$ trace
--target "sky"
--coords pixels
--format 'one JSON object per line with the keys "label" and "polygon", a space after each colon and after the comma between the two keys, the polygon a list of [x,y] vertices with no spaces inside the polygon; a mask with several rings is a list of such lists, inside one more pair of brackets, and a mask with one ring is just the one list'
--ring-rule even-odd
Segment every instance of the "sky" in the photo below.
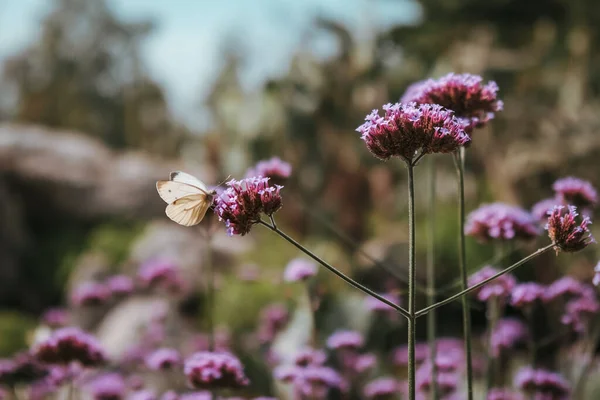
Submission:
{"label": "sky", "polygon": [[[153,19],[157,24],[157,28],[144,44],[143,54],[150,76],[164,87],[172,110],[177,118],[191,126],[199,123],[194,117],[203,98],[208,92],[221,66],[221,55],[220,50],[227,39],[238,38],[246,57],[241,75],[242,84],[247,91],[256,88],[267,78],[285,73],[294,52],[298,49],[317,16],[325,16],[336,20],[350,27],[355,36],[368,35],[375,29],[384,30],[388,27],[400,23],[413,23],[421,18],[420,9],[415,0],[108,0],[117,14],[126,20]],[[51,4],[50,0],[0,0],[0,65],[5,58],[36,40],[39,34],[40,22]],[[315,49],[323,57],[335,51],[333,43],[323,42]]]}

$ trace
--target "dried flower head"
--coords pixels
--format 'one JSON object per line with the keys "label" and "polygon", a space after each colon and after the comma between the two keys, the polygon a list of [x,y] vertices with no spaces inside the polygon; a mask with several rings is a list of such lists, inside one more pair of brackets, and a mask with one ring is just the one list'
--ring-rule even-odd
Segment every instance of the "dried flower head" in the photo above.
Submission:
{"label": "dried flower head", "polygon": [[87,390],[91,395],[94,400],[121,400],[125,399],[127,390],[124,378],[120,374],[114,373],[109,373],[96,378],[87,385]]}
{"label": "dried flower head", "polygon": [[161,348],[156,350],[147,356],[145,360],[146,365],[149,369],[158,371],[159,370],[165,370],[173,368],[179,365],[181,361],[180,353],[176,350],[171,348]]}
{"label": "dried flower head", "polygon": [[493,203],[484,205],[473,211],[468,215],[465,228],[465,234],[473,237],[481,241],[498,240],[508,240],[519,239],[528,240],[536,237],[539,233],[538,225],[532,215],[522,208],[501,203]]}
{"label": "dried flower head", "polygon": [[106,285],[113,296],[118,296],[120,297],[128,295],[132,293],[134,289],[134,283],[133,279],[125,275],[114,275],[116,276],[109,277],[106,281]]}
{"label": "dried flower head", "polygon": [[244,235],[248,233],[253,225],[259,222],[262,213],[270,216],[280,209],[282,204],[282,199],[280,193],[281,186],[277,185],[273,186],[269,186],[269,178],[257,177],[251,177],[239,181],[233,180],[227,182],[228,188],[221,194],[215,198],[216,203],[215,212],[221,221],[225,221],[229,235],[239,234]]}
{"label": "dried flower head", "polygon": [[[589,226],[591,223],[590,217],[584,216],[580,219],[575,206],[555,206],[549,213],[546,229],[550,238],[554,244],[554,248],[557,254],[559,251],[570,252],[580,251],[595,241],[589,230]],[[582,222],[577,222],[579,220]]]}
{"label": "dried flower head", "polygon": [[529,307],[533,305],[538,301],[544,299],[547,288],[545,286],[535,283],[531,282],[527,282],[515,286],[511,293],[511,299],[510,303],[513,307],[520,308],[524,308]]}
{"label": "dried flower head", "polygon": [[[485,302],[493,297],[497,298],[501,298],[509,296],[516,285],[516,280],[512,274],[506,273],[493,280],[476,290],[475,294],[478,300]],[[474,286],[490,278],[501,271],[491,266],[484,266],[484,267],[469,277],[469,286]]]}
{"label": "dried flower head", "polygon": [[498,86],[493,80],[483,84],[483,78],[477,75],[450,73],[436,80],[430,79],[410,86],[401,101],[408,102],[438,104],[455,112],[456,116],[467,121],[470,129],[481,127],[494,117],[496,112],[501,111],[503,107],[503,102],[497,98]]}
{"label": "dried flower head", "polygon": [[455,118],[452,111],[448,110],[437,104],[421,104],[411,103],[405,104],[398,103],[383,105],[384,116],[380,116],[378,110],[375,110],[365,118],[366,122],[357,129],[368,148],[378,159],[387,160],[393,157],[399,157],[408,162],[412,161],[420,150],[421,154],[438,153],[451,153],[470,142],[470,137],[464,132],[464,124]]}
{"label": "dried flower head", "polygon": [[568,177],[557,180],[552,187],[556,194],[558,201],[564,205],[572,205],[578,208],[583,209],[591,208],[595,206],[598,200],[597,192],[590,182],[574,177]]}
{"label": "dried flower head", "polygon": [[351,349],[356,350],[361,348],[364,344],[364,339],[361,333],[354,331],[347,331],[338,331],[332,334],[327,340],[327,347],[331,349],[337,349],[335,350],[346,349]]}
{"label": "dried flower head", "polygon": [[304,281],[313,276],[317,274],[317,266],[314,262],[307,260],[303,258],[297,258],[290,261],[287,265],[284,272],[284,280],[288,282],[293,282]]}
{"label": "dried flower head", "polygon": [[35,345],[32,351],[36,358],[42,362],[50,364],[68,364],[72,362],[78,362],[83,365],[92,367],[102,365],[106,360],[106,356],[102,347],[96,338],[74,327],[62,328],[54,332],[45,340]]}
{"label": "dried flower head", "polygon": [[250,178],[258,176],[270,178],[270,184],[278,184],[282,185],[291,175],[293,169],[289,163],[283,161],[278,157],[272,157],[271,159],[260,161],[252,168],[249,169],[246,173],[246,178]]}
{"label": "dried flower head", "polygon": [[184,372],[190,385],[195,388],[207,389],[228,388],[236,388],[246,386],[249,382],[244,373],[243,367],[239,359],[230,353],[222,352],[197,352],[188,358],[184,364]]}
{"label": "dried flower head", "polygon": [[103,284],[95,282],[84,282],[76,286],[71,296],[72,303],[76,306],[97,306],[105,304],[110,298],[111,294],[109,289]]}
{"label": "dried flower head", "polygon": [[367,383],[364,388],[363,392],[366,398],[372,400],[380,400],[392,398],[397,395],[400,390],[399,382],[395,379],[390,377],[381,377],[383,378],[378,378]]}

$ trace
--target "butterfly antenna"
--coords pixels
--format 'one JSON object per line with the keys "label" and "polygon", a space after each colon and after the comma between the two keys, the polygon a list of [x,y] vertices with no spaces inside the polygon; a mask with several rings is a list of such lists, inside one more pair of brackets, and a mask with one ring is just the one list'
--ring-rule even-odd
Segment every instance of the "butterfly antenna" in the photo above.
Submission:
{"label": "butterfly antenna", "polygon": [[227,178],[226,178],[223,180],[218,184],[215,186],[220,186],[229,180],[230,180],[231,176],[232,175],[228,175]]}

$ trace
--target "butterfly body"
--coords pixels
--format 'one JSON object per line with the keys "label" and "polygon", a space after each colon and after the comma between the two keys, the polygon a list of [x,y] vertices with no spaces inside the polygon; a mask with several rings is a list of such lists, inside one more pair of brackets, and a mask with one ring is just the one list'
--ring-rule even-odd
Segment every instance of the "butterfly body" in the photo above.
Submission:
{"label": "butterfly body", "polygon": [[165,211],[167,216],[176,223],[186,226],[192,226],[201,222],[212,203],[217,191],[211,190],[201,181],[189,174],[179,171],[175,171],[170,174],[169,180],[157,181],[156,186],[157,190],[161,198],[168,204]]}

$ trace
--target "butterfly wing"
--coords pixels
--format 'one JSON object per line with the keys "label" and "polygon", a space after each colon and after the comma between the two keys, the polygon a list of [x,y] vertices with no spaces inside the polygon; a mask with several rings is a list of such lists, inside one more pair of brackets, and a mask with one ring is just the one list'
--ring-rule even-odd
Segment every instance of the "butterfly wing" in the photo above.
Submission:
{"label": "butterfly wing", "polygon": [[201,222],[211,204],[212,196],[207,195],[204,193],[197,193],[177,199],[166,207],[166,214],[170,219],[179,224],[185,226],[192,226]]}
{"label": "butterfly wing", "polygon": [[210,191],[204,183],[195,177],[191,175],[181,171],[175,171],[170,173],[170,180],[172,181],[189,185],[196,187],[208,194]]}
{"label": "butterfly wing", "polygon": [[199,195],[202,194],[207,194],[201,188],[187,184],[179,182],[171,181],[157,181],[156,186],[157,190],[160,196],[166,203],[171,204],[180,199],[189,196]]}

